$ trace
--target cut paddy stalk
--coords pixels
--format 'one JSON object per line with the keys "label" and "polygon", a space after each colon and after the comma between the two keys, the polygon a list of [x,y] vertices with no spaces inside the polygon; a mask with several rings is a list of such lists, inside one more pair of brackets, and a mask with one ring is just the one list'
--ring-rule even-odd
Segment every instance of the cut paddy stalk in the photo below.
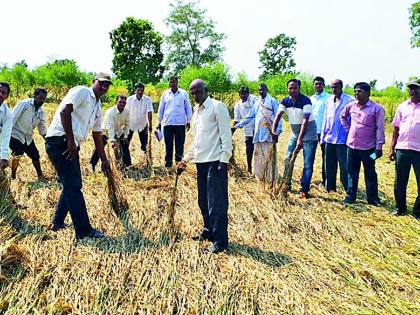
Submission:
{"label": "cut paddy stalk", "polygon": [[293,170],[295,162],[299,152],[300,151],[296,148],[293,152],[290,158],[286,159],[285,161],[283,177],[280,179],[279,183],[273,192],[273,195],[276,196],[280,193],[284,196],[286,196],[289,188],[286,186],[291,182],[293,175]]}

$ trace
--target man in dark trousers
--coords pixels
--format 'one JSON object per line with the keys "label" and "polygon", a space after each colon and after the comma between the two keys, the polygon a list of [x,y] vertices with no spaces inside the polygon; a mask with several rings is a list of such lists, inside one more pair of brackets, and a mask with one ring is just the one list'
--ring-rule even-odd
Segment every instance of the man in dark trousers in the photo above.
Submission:
{"label": "man in dark trousers", "polygon": [[192,238],[195,240],[208,240],[214,243],[204,252],[217,253],[224,251],[228,248],[228,219],[227,215],[228,205],[228,180],[227,167],[229,160],[232,155],[232,144],[231,131],[229,125],[230,118],[227,108],[223,103],[213,99],[208,96],[203,80],[194,80],[190,86],[190,92],[197,104],[195,107],[193,119],[193,143],[185,154],[182,160],[177,166],[177,173],[179,174],[185,170],[187,162],[191,160],[196,164],[197,169],[198,203],[203,217],[204,227],[199,235]]}
{"label": "man in dark trousers", "polygon": [[89,129],[92,129],[92,134],[96,150],[102,162],[102,169],[105,174],[110,170],[110,164],[106,157],[102,140],[101,124],[102,114],[100,97],[106,94],[112,82],[109,75],[99,72],[95,77],[91,87],[79,86],[72,88],[62,100],[48,129],[46,137],[46,151],[55,168],[63,187],[56,209],[51,230],[56,231],[65,227],[64,221],[68,212],[70,212],[77,239],[88,237],[97,238],[105,237],[100,231],[93,229],[90,224],[84,198],[81,190],[82,182],[78,150],[82,142],[86,139]]}
{"label": "man in dark trousers", "polygon": [[395,215],[405,215],[407,212],[406,195],[406,191],[410,173],[411,166],[413,166],[417,185],[417,197],[413,209],[413,215],[420,221],[420,80],[416,80],[411,82],[407,85],[409,92],[410,98],[398,106],[393,122],[393,136],[391,146],[391,152],[389,157],[391,161],[396,160],[395,167],[395,177],[394,192],[396,203],[396,208]]}

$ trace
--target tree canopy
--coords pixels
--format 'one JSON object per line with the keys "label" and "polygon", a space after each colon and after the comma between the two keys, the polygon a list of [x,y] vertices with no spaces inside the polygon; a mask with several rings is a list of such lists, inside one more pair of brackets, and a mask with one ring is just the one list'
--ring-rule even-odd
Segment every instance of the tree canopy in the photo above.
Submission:
{"label": "tree canopy", "polygon": [[417,3],[413,3],[409,10],[409,23],[413,36],[412,34],[411,43],[412,47],[420,47],[420,2],[415,2]]}
{"label": "tree canopy", "polygon": [[221,61],[221,55],[224,50],[222,46],[222,42],[226,34],[215,32],[215,22],[210,18],[206,17],[206,9],[199,9],[196,2],[184,2],[179,0],[171,5],[171,10],[168,17],[165,21],[166,25],[170,28],[171,34],[165,38],[168,46],[168,52],[165,63],[167,70],[173,73],[178,73],[187,66],[199,67],[214,62]]}
{"label": "tree canopy", "polygon": [[132,87],[136,82],[150,83],[154,84],[158,82],[162,76],[164,68],[162,64],[163,59],[162,46],[163,39],[161,34],[154,30],[152,23],[146,20],[136,19],[132,17],[128,17],[119,27],[110,32],[111,46],[114,51],[113,62],[113,71],[119,78],[127,81]]}
{"label": "tree canopy", "polygon": [[262,70],[263,68],[262,78],[266,77],[270,75],[274,75],[282,73],[292,73],[293,69],[296,64],[293,58],[293,51],[295,50],[296,40],[294,37],[290,37],[282,33],[272,38],[268,39],[265,45],[263,50],[259,52],[259,56]]}

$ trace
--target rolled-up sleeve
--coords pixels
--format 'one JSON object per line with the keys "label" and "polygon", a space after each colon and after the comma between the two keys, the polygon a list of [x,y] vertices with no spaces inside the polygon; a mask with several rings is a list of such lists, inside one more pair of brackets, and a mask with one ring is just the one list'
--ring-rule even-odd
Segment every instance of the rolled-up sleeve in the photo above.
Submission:
{"label": "rolled-up sleeve", "polygon": [[38,114],[40,115],[39,122],[37,127],[39,132],[42,136],[45,136],[47,132],[46,123],[46,119],[45,112],[41,109],[38,110],[42,111]]}
{"label": "rolled-up sleeve", "polygon": [[255,104],[251,110],[248,113],[244,119],[239,122],[240,123],[235,124],[234,128],[242,128],[252,121],[255,118],[257,110],[258,104]]}
{"label": "rolled-up sleeve", "polygon": [[395,115],[392,122],[393,127],[398,127],[400,126],[401,118],[401,112],[400,107],[399,105],[396,111]]}
{"label": "rolled-up sleeve", "polygon": [[347,130],[349,130],[350,126],[349,121],[348,123],[348,118],[350,107],[351,109],[351,104],[347,104],[342,111],[340,115],[340,121],[342,126]]}
{"label": "rolled-up sleeve", "polygon": [[217,122],[219,130],[219,135],[221,142],[221,151],[220,162],[228,163],[232,155],[232,137],[230,127],[229,125],[230,121],[230,117],[228,111],[226,107],[223,103],[218,103],[216,108]]}

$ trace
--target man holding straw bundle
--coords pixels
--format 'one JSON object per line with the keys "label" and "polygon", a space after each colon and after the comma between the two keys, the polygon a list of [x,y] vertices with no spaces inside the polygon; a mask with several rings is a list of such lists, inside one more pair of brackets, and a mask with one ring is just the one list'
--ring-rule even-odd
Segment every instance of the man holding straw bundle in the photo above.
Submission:
{"label": "man holding straw bundle", "polygon": [[229,160],[232,155],[232,143],[231,132],[229,124],[230,119],[228,111],[226,107],[223,103],[213,99],[208,96],[204,82],[198,79],[192,82],[190,86],[190,92],[197,104],[195,107],[193,118],[193,142],[184,156],[177,166],[177,174],[181,173],[185,170],[187,161],[193,160],[196,165],[197,169],[198,203],[203,217],[204,227],[199,235],[192,238],[195,240],[207,240],[214,243],[204,252],[215,253],[219,253],[225,251],[228,246],[228,219],[227,215],[228,205],[228,179],[227,168]]}
{"label": "man holding straw bundle", "polygon": [[265,182],[269,182],[273,183],[278,177],[277,164],[277,157],[275,153],[274,146],[278,140],[278,136],[282,131],[281,121],[274,130],[273,126],[273,122],[278,110],[278,101],[268,94],[268,90],[266,85],[262,83],[259,86],[259,91],[260,97],[256,100],[252,109],[242,121],[236,124],[233,128],[242,128],[254,120],[255,122],[255,131],[253,141],[255,147],[254,156],[254,173],[257,179]]}
{"label": "man holding straw bundle", "polygon": [[104,151],[101,128],[102,114],[100,97],[106,94],[112,83],[109,74],[99,73],[95,76],[91,87],[79,86],[72,88],[64,98],[57,109],[46,136],[46,151],[55,168],[63,187],[56,209],[51,230],[55,231],[65,228],[64,221],[69,211],[71,216],[77,239],[88,237],[97,238],[105,237],[100,231],[93,229],[90,224],[84,198],[81,190],[82,182],[78,150],[82,142],[86,139],[89,129],[92,129],[92,134],[97,152],[102,162],[102,170],[106,175],[110,170],[110,165]]}
{"label": "man holding straw bundle", "polygon": [[[312,113],[312,105],[310,99],[306,96],[300,93],[300,81],[296,79],[290,79],[287,83],[288,92],[289,96],[283,99],[273,125],[274,130],[286,110],[291,127],[292,135],[288,145],[285,162],[285,168],[289,168],[289,173],[292,173],[293,167],[293,163],[289,163],[293,154],[297,154],[303,147],[304,165],[301,181],[301,187],[299,195],[300,199],[308,198],[311,180],[313,172],[313,167],[318,139],[317,132],[317,126]],[[286,190],[290,190],[291,184],[291,178],[287,177]]]}

